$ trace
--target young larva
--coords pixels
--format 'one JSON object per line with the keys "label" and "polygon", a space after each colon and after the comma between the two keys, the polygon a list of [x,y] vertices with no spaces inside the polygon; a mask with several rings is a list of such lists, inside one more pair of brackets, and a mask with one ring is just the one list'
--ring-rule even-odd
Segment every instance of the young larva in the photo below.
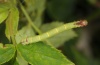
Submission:
{"label": "young larva", "polygon": [[81,21],[71,22],[73,23],[68,23],[53,29],[47,32],[40,35],[34,36],[36,37],[31,37],[23,39],[21,42],[21,43],[25,45],[25,44],[29,44],[35,42],[41,41],[46,39],[59,33],[69,29],[80,27],[86,26],[87,25],[87,21],[85,20],[79,20]]}

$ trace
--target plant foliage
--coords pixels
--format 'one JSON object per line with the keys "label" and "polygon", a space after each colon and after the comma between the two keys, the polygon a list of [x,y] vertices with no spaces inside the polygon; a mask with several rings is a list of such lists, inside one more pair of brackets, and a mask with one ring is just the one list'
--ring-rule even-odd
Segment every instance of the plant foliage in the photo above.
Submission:
{"label": "plant foliage", "polygon": [[[70,61],[67,57],[64,56],[62,52],[55,48],[62,46],[66,41],[68,41],[73,38],[78,36],[75,32],[75,31],[71,29],[72,30],[67,30],[48,39],[37,42],[31,43],[33,44],[23,45],[21,41],[21,40],[25,38],[27,42],[27,37],[33,37],[37,35],[38,34],[40,35],[45,32],[49,31],[54,28],[58,27],[64,24],[63,22],[59,22],[59,20],[61,20],[65,21],[65,18],[72,14],[74,4],[72,3],[76,2],[73,0],[69,1],[67,0],[60,1],[62,2],[60,5],[63,5],[59,8],[56,7],[59,7],[55,5],[56,1],[58,1],[57,5],[58,4],[61,2],[57,0],[51,1],[53,0],[47,2],[46,0],[0,0],[0,29],[1,33],[0,37],[4,39],[2,40],[0,40],[1,44],[0,42],[0,65],[20,65],[30,65],[28,64],[35,65],[74,65],[74,63]],[[47,21],[49,20],[45,20],[45,17],[46,18],[44,13],[46,8],[47,8],[47,12],[51,17],[52,18],[58,21],[54,21],[49,23],[44,23],[44,20]],[[1,42],[3,41],[7,42],[5,43]],[[67,8],[66,10],[66,5],[67,6],[68,10]],[[71,7],[69,8],[68,8],[70,5]],[[66,3],[63,4],[63,2],[64,2]],[[71,5],[71,4],[73,4],[72,7]],[[58,10],[58,12],[55,11]],[[64,15],[65,13],[67,15]],[[64,16],[62,17],[63,14]],[[7,40],[9,41],[4,41]],[[62,8],[63,6],[63,10]],[[67,2],[67,5],[66,4]],[[47,4],[47,7],[46,6]],[[63,13],[60,13],[61,12]]]}

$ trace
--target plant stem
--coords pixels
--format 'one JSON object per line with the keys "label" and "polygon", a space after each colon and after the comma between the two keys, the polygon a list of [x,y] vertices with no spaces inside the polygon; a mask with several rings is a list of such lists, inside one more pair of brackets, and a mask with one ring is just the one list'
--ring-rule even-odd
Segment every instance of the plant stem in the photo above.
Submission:
{"label": "plant stem", "polygon": [[[42,33],[35,25],[26,11],[22,4],[19,2],[21,9],[26,17],[28,21],[32,26],[35,30],[37,32],[39,33],[37,34],[42,34]],[[43,41],[46,42],[46,43],[51,45],[51,43],[47,40]]]}
{"label": "plant stem", "polygon": [[42,33],[35,25],[28,14],[27,13],[25,9],[24,8],[20,2],[20,6],[22,10],[28,21],[32,26],[35,30],[36,31],[40,34]]}
{"label": "plant stem", "polygon": [[11,36],[12,43],[13,43],[15,47],[16,45],[16,43],[15,36]]}

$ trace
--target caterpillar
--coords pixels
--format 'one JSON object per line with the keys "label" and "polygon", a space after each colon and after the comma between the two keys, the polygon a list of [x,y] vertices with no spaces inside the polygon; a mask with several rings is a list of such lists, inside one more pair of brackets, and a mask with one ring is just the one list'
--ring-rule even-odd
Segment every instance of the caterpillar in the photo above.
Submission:
{"label": "caterpillar", "polygon": [[47,32],[40,35],[38,35],[34,37],[30,37],[23,39],[22,39],[21,43],[25,45],[26,44],[34,43],[40,41],[44,40],[57,34],[66,30],[74,28],[86,26],[87,25],[87,21],[85,20],[79,20],[81,21],[76,21],[69,23],[67,23],[63,25],[53,29]]}

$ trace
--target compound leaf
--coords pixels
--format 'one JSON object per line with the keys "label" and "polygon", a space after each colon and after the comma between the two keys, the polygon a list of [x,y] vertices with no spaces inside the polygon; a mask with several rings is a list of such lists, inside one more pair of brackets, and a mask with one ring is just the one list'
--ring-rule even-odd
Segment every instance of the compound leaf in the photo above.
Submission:
{"label": "compound leaf", "polygon": [[6,11],[10,9],[9,3],[5,2],[7,3],[3,2],[0,2],[0,13]]}
{"label": "compound leaf", "polygon": [[27,45],[18,44],[17,49],[18,51],[26,61],[33,65],[74,65],[72,62],[67,59],[65,58],[67,57],[62,56],[64,55],[59,52],[59,51],[52,47],[41,42],[36,42],[38,43],[35,43]]}
{"label": "compound leaf", "polygon": [[7,18],[9,11],[5,11],[5,12],[0,13],[0,23],[1,23]]}
{"label": "compound leaf", "polygon": [[3,44],[0,43],[0,65],[10,60],[10,58],[11,60],[14,55],[15,53],[15,47],[14,46],[10,44],[6,44],[4,47]]}
{"label": "compound leaf", "polygon": [[11,7],[9,15],[6,21],[6,29],[5,33],[8,39],[10,40],[10,37],[16,34],[18,25],[19,15],[18,9],[14,6],[15,7]]}
{"label": "compound leaf", "polygon": [[9,4],[7,3],[0,3],[0,23],[1,23],[7,18],[9,11]]}

